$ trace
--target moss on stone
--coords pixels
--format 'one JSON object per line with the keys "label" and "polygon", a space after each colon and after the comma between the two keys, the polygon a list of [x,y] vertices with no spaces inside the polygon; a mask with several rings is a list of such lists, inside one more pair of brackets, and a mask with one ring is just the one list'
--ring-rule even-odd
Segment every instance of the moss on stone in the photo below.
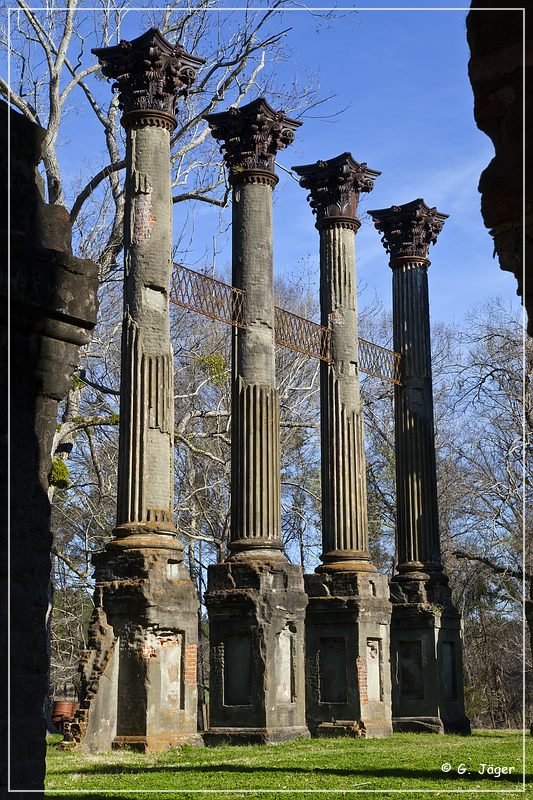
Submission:
{"label": "moss on stone", "polygon": [[58,458],[53,459],[51,469],[49,475],[49,483],[59,489],[67,490],[71,486],[70,473],[68,468],[64,460]]}

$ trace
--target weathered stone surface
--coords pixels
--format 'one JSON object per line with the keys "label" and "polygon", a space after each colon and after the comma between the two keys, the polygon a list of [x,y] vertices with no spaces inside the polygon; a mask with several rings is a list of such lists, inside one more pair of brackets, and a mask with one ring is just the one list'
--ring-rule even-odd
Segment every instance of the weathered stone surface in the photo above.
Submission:
{"label": "weathered stone surface", "polygon": [[295,128],[301,124],[272,109],[262,97],[244,106],[205,116],[213,135],[222,145],[232,184],[232,284],[244,292],[243,327],[236,330],[233,340],[231,532],[230,550],[234,558],[264,557],[270,559],[282,556],[280,507],[279,402],[275,381],[272,216],[272,190],[278,181],[273,168],[276,152],[293,141]]}
{"label": "weathered stone surface", "polygon": [[[533,207],[530,196],[526,192],[524,217],[524,188],[531,184],[532,169],[530,159],[523,163],[523,132],[526,136],[525,147],[529,152],[532,136],[532,104],[529,91],[524,93],[523,81],[530,86],[533,70],[531,51],[533,28],[530,16],[520,9],[510,10],[503,9],[491,10],[492,4],[486,1],[474,0],[466,20],[467,38],[471,54],[468,69],[474,95],[474,116],[478,127],[490,137],[495,149],[494,158],[480,176],[481,210],[485,224],[493,238],[501,269],[511,272],[515,275],[528,317],[528,333],[533,336],[533,276],[531,272],[533,232]],[[524,64],[524,38],[526,59]]]}
{"label": "weathered stone surface", "polygon": [[233,187],[233,285],[246,291],[243,313],[245,327],[237,330],[233,342],[234,381],[232,388],[232,439],[231,550],[236,553],[253,548],[266,554],[281,553],[279,422],[279,400],[275,382],[272,224],[272,186],[249,182]]}
{"label": "weathered stone surface", "polygon": [[117,525],[114,532],[117,537],[153,532],[176,533],[173,518],[173,440],[174,420],[172,348],[170,343],[169,290],[172,259],[170,152],[170,132],[176,125],[174,114],[177,94],[194,82],[195,71],[204,61],[189,54],[179,45],[173,46],[154,28],[134,40],[124,41],[113,47],[94,49],[105,75],[116,79],[119,92],[119,104],[124,113],[121,121],[127,132],[126,161],[124,243],[125,273],[122,345]]}
{"label": "weathered stone surface", "polygon": [[393,316],[394,350],[400,353],[400,385],[395,385],[395,432],[397,519],[397,567],[391,582],[392,617],[391,624],[392,705],[394,730],[443,731],[469,733],[470,725],[464,711],[461,620],[453,605],[441,558],[436,473],[428,286],[427,274],[429,246],[435,243],[447,217],[418,199],[407,204],[369,212],[379,230],[393,270]]}
{"label": "weathered stone surface", "polygon": [[92,643],[82,660],[83,705],[70,732],[87,752],[130,746],[143,752],[163,750],[183,743],[202,744],[196,730],[197,698],[196,671],[198,598],[185,566],[173,519],[173,450],[174,428],[173,359],[170,338],[169,303],[172,234],[171,225],[170,132],[175,125],[174,108],[177,90],[192,83],[195,68],[202,62],[177,46],[173,47],[154,28],[136,40],[94,51],[103,65],[104,74],[117,78],[123,115],[122,122],[127,131],[124,236],[125,270],[121,378],[117,519],[113,540],[94,558],[96,590]]}
{"label": "weathered stone surface", "polygon": [[164,128],[138,126],[128,127],[125,224],[125,262],[124,311],[122,351],[117,522],[116,535],[127,535],[139,530],[176,531],[173,521],[173,440],[174,416],[172,349],[170,341],[169,290],[171,267],[170,158],[170,133]]}
{"label": "weathered stone surface", "polygon": [[392,705],[394,731],[470,734],[470,723],[464,712],[464,700],[462,654],[462,628],[460,615],[452,606],[442,607],[435,605],[410,603],[401,605],[393,602],[391,633]]}
{"label": "weathered stone surface", "polygon": [[376,572],[331,572],[304,576],[309,602],[306,614],[306,669],[307,723],[313,736],[352,736],[379,737],[391,735],[391,683],[389,653],[389,634],[391,611],[387,577]]}
{"label": "weathered stone surface", "polygon": [[95,555],[95,609],[92,620],[89,647],[81,659],[83,701],[67,733],[87,752],[95,752],[128,746],[144,752],[155,752],[186,743],[200,745],[202,741],[196,730],[197,681],[196,674],[198,597],[181,558],[181,552],[174,539],[160,535],[138,537],[139,546],[115,547]]}
{"label": "weathered stone surface", "polygon": [[261,561],[231,562],[210,566],[208,573],[208,591],[205,596],[210,628],[210,729],[204,735],[205,744],[211,745],[224,742],[237,743],[272,743],[308,735],[305,718],[304,633],[304,617],[307,600],[304,592],[301,567],[280,561]]}
{"label": "weathered stone surface", "polygon": [[360,224],[356,217],[360,191],[371,191],[378,173],[355,161],[348,152],[333,159],[293,168],[301,177],[300,184],[310,192],[308,199],[317,219],[316,226],[320,233],[320,288],[321,324],[331,330],[332,363],[321,363],[322,565],[304,579],[309,601],[306,616],[307,721],[313,736],[386,736],[392,733],[390,713],[389,630],[391,609],[386,578],[378,574],[371,562],[369,553],[363,415],[359,381],[358,327],[356,285],[355,234]]}
{"label": "weathered stone surface", "polygon": [[398,578],[426,581],[433,575],[442,573],[438,516],[434,428],[430,327],[427,270],[429,245],[435,242],[446,217],[419,199],[407,204],[369,212],[390,255],[390,265],[393,271],[393,348],[401,355],[400,370],[401,385],[395,385],[395,438],[396,460]]}
{"label": "weathered stone surface", "polygon": [[[11,311],[10,327],[11,479],[10,514],[10,596],[12,613],[10,632],[11,660],[11,730],[7,732],[7,707],[2,699],[0,740],[11,745],[11,789],[25,790],[27,797],[41,797],[45,769],[45,723],[43,710],[47,701],[49,660],[46,624],[50,592],[50,508],[47,495],[52,443],[57,421],[57,402],[67,394],[73,372],[79,361],[79,347],[89,341],[96,315],[97,265],[71,256],[70,225],[65,208],[44,204],[36,174],[45,132],[1,103],[3,137],[7,132],[7,113],[11,114],[11,231],[6,230],[6,192],[0,202],[0,234],[5,252],[10,236],[11,250],[9,280]],[[2,365],[7,373],[7,313],[8,274],[4,271],[1,277],[0,290],[3,296],[1,325]],[[7,553],[2,558],[3,621],[6,622],[7,572]],[[4,154],[0,164],[3,184],[7,185],[7,161]],[[1,650],[7,654],[6,625],[2,625]],[[7,487],[6,460],[2,460],[2,484]],[[2,419],[7,421],[6,398],[4,394]],[[7,155],[8,143],[4,139],[0,152]],[[6,445],[8,430],[4,428],[1,438]],[[7,782],[5,772],[0,782],[4,787]],[[8,532],[2,539],[6,548]]]}
{"label": "weathered stone surface", "polygon": [[317,219],[316,227],[320,230],[320,290],[321,324],[331,329],[332,362],[321,362],[321,449],[323,566],[323,570],[369,568],[367,508],[363,416],[359,382],[358,325],[356,287],[355,234],[360,224],[356,217],[359,193],[371,191],[375,179],[380,173],[356,162],[348,152],[333,159],[292,168],[300,177],[300,184],[309,191],[308,199]]}
{"label": "weathered stone surface", "polygon": [[232,285],[244,291],[243,321],[246,327],[235,330],[232,355],[232,452],[230,553],[227,563],[209,566],[206,601],[210,628],[210,730],[204,734],[204,742],[274,742],[309,734],[305,724],[304,655],[304,611],[307,603],[301,568],[287,563],[281,539],[279,428],[279,401],[275,378],[272,223],[272,190],[277,182],[273,164],[277,150],[291,142],[298,123],[276,112],[261,98],[245,106],[206,117],[215,137],[222,141],[232,186]]}

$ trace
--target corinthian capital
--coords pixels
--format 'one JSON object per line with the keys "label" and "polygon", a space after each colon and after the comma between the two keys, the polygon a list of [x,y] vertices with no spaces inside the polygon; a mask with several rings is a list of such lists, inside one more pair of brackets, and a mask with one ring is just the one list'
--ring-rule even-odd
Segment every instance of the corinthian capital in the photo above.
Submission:
{"label": "corinthian capital", "polygon": [[373,219],[376,228],[382,235],[381,239],[392,260],[401,257],[410,257],[427,259],[430,244],[434,244],[448,216],[437,211],[434,207],[430,208],[420,198],[406,204],[368,212]]}
{"label": "corinthian capital", "polygon": [[211,114],[205,116],[214,138],[223,143],[220,148],[230,172],[230,181],[235,182],[243,171],[265,171],[274,174],[274,162],[277,151],[291,144],[294,139],[294,130],[303,123],[289,118],[284,113],[274,111],[264,98],[259,98],[244,106],[230,109],[224,112]]}
{"label": "corinthian capital", "polygon": [[184,94],[195,79],[197,69],[206,60],[189,54],[180,44],[172,45],[156,28],[152,28],[139,37],[131,41],[121,40],[119,44],[111,47],[92,49],[102,67],[102,72],[106,77],[114,79],[113,89],[119,89],[119,106],[124,113],[123,122],[137,117],[145,113],[147,125],[152,120],[162,119],[172,127],[176,126],[174,116],[177,96]]}
{"label": "corinthian capital", "polygon": [[340,218],[356,220],[358,200],[360,192],[368,192],[372,190],[375,179],[382,173],[368,168],[366,163],[359,163],[355,161],[350,153],[346,152],[334,158],[324,161],[318,161],[314,164],[291,167],[300,177],[300,185],[304,188],[309,190],[308,200],[313,211],[317,217],[317,221]]}

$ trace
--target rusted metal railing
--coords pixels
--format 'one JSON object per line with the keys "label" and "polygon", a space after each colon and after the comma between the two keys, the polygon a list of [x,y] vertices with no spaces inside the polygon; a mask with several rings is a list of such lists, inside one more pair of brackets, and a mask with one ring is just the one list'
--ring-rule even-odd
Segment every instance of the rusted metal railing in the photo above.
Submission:
{"label": "rusted metal railing", "polygon": [[361,370],[368,375],[375,376],[394,384],[400,384],[400,354],[394,351],[372,343],[360,337],[359,342],[359,366]]}
{"label": "rusted metal railing", "polygon": [[174,264],[174,269],[172,274],[170,300],[176,304],[216,320],[242,328],[244,324],[243,315],[243,291],[213,278],[180,265]]}
{"label": "rusted metal railing", "polygon": [[275,307],[275,342],[290,349],[327,362],[331,363],[331,330],[327,328],[278,307]]}
{"label": "rusted metal railing", "polygon": [[[213,319],[238,327],[244,327],[243,309],[244,297],[243,291],[213,278],[175,263],[172,278],[170,300],[174,303]],[[275,341],[279,344],[300,353],[331,363],[331,333],[330,329],[280,308],[275,307]],[[394,384],[400,384],[400,357],[398,353],[360,338],[359,345],[360,369],[367,374],[375,376]]]}

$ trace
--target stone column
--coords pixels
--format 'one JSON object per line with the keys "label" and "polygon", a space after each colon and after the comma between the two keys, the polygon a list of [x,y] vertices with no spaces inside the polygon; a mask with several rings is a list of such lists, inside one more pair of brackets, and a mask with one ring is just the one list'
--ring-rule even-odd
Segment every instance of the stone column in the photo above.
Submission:
{"label": "stone column", "polygon": [[183,563],[182,549],[173,520],[173,363],[169,321],[169,294],[172,234],[171,219],[170,136],[176,125],[175,112],[176,95],[186,90],[203,60],[186,53],[179,45],[173,46],[154,28],[136,39],[93,51],[102,65],[103,74],[115,80],[127,140],[126,157],[124,244],[125,271],[122,346],[117,519],[113,540],[95,558],[95,610],[90,632],[91,647],[82,658],[82,686],[86,696],[71,734],[88,751],[124,746],[155,752],[185,742],[196,742],[196,702],[197,595]]}
{"label": "stone column", "polygon": [[276,152],[293,142],[295,129],[302,124],[276,112],[261,98],[245,106],[206,116],[214,137],[221,142],[232,188],[232,284],[246,293],[243,311],[244,328],[234,330],[232,361],[232,472],[231,495],[231,540],[229,546],[232,558],[281,557],[279,421],[279,401],[275,376],[272,217],[272,192],[278,181],[273,169]]}
{"label": "stone column", "polygon": [[121,385],[117,523],[114,534],[119,539],[140,534],[176,535],[173,519],[173,438],[174,416],[173,387],[173,357],[170,339],[169,288],[172,265],[172,212],[170,166],[170,136],[177,124],[175,116],[176,95],[185,91],[195,78],[195,71],[203,61],[170,44],[155,28],[135,40],[112,47],[92,50],[101,62],[103,75],[116,81],[126,136],[126,163],[124,233],[124,315],[122,337]]}
{"label": "stone column", "polygon": [[427,581],[442,574],[439,534],[433,408],[429,306],[427,268],[430,263],[427,257],[429,245],[435,242],[447,216],[425,206],[421,199],[408,204],[383,211],[370,211],[391,258],[390,263],[393,273],[393,349],[401,355],[401,385],[395,387],[396,483],[398,516],[397,525],[397,571],[399,580]]}
{"label": "stone column", "polygon": [[211,660],[210,712],[211,729],[204,737],[209,744],[224,740],[239,742],[271,742],[306,735],[303,661],[305,596],[301,568],[288,563],[282,551],[280,510],[279,403],[275,380],[272,226],[272,191],[278,180],[274,172],[275,153],[293,141],[295,128],[301,124],[272,109],[262,97],[245,106],[206,116],[213,135],[221,143],[232,189],[233,285],[244,291],[244,327],[234,331],[232,362],[232,444],[231,537],[227,562],[210,567],[205,601],[209,611]]}
{"label": "stone column", "polygon": [[381,174],[356,161],[346,152],[336,158],[310,165],[293,167],[303,187],[309,190],[310,205],[317,218],[316,225],[320,235],[320,289],[321,325],[331,328],[332,363],[321,362],[321,429],[323,566],[319,571],[356,570],[369,565],[366,483],[363,420],[359,380],[358,332],[355,255],[355,235],[361,224],[356,217],[359,192],[372,190],[375,178]]}
{"label": "stone column", "polygon": [[400,385],[395,386],[395,428],[397,519],[397,568],[391,583],[393,607],[391,638],[393,677],[393,721],[395,730],[416,730],[469,732],[469,722],[464,712],[461,620],[451,601],[451,595],[441,560],[438,514],[431,361],[431,350],[427,270],[429,245],[435,243],[447,217],[418,199],[403,205],[369,212],[382,236],[393,273],[393,313],[394,349],[401,354]]}
{"label": "stone column", "polygon": [[427,269],[430,263],[427,257],[429,245],[435,242],[447,216],[429,208],[420,199],[404,205],[370,212],[389,254],[393,277],[393,349],[401,355],[401,385],[395,387],[395,424],[397,512],[397,582],[427,582],[431,579],[439,583],[443,571],[440,552],[433,412],[429,307]]}
{"label": "stone column", "polygon": [[369,554],[363,416],[359,380],[358,329],[356,289],[355,235],[360,225],[357,215],[359,193],[370,191],[379,173],[355,161],[349,152],[335,158],[293,168],[300,177],[300,184],[309,191],[309,199],[320,235],[320,287],[321,323],[331,329],[332,361],[321,365],[322,563],[314,575],[305,575],[305,584],[309,599],[306,620],[307,709],[309,726],[314,735],[351,735],[382,736],[391,734],[389,670],[388,666],[390,607],[386,577],[377,573]]}

